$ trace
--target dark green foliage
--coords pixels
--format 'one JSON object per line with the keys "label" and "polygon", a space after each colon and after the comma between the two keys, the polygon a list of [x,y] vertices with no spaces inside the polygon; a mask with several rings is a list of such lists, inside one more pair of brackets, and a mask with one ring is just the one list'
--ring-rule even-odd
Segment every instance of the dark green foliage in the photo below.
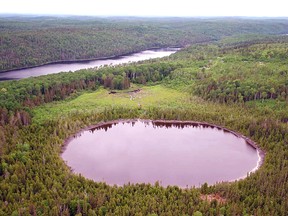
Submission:
{"label": "dark green foliage", "polygon": [[[284,215],[287,207],[285,190],[287,183],[286,179],[288,165],[285,161],[287,154],[285,147],[287,126],[277,123],[272,118],[269,122],[258,113],[259,117],[254,116],[255,123],[251,125],[250,118],[248,113],[253,111],[246,107],[246,112],[239,110],[235,107],[233,118],[236,120],[232,122],[222,117],[232,114],[223,107],[221,115],[213,110],[205,114],[200,111],[192,109],[159,109],[155,108],[147,110],[117,108],[113,109],[106,109],[104,113],[71,114],[68,118],[47,122],[42,125],[32,125],[23,128],[10,131],[7,125],[5,131],[15,138],[5,144],[5,154],[2,158],[2,164],[5,163],[0,185],[2,206],[5,212],[11,212],[15,209],[25,212],[36,210],[37,214],[48,215],[53,209],[53,214],[63,214],[67,212],[73,215],[78,213],[93,212],[97,214],[120,215],[143,213],[143,215],[154,214],[162,215],[167,214],[186,214],[191,215],[197,211],[201,212],[205,215],[212,211],[214,216],[224,206],[228,215],[242,214],[243,210],[252,215],[259,211],[263,215],[275,214]],[[170,186],[165,189],[157,184],[153,186],[148,184],[127,185],[123,187],[114,187],[86,180],[82,176],[72,175],[58,156],[64,139],[81,128],[99,121],[123,118],[136,118],[140,115],[144,118],[152,118],[159,119],[163,115],[168,119],[179,119],[184,120],[191,119],[199,121],[205,121],[226,126],[247,135],[254,133],[251,137],[267,150],[266,162],[263,168],[243,181],[232,184],[221,184],[211,187],[203,185],[201,189],[201,193],[217,193],[229,200],[227,204],[220,204],[215,201],[210,203],[202,202],[199,197],[200,193],[199,189],[182,189]],[[28,152],[29,159],[25,161],[19,159],[17,152]],[[20,198],[26,199],[19,205]],[[9,205],[4,208],[5,202]],[[30,144],[17,144],[18,142]],[[68,125],[71,130],[66,130]],[[263,209],[263,205],[268,208]]]}
{"label": "dark green foliage", "polygon": [[278,37],[266,38],[262,40],[242,42],[234,42],[230,44],[224,44],[220,42],[213,45],[209,44],[192,46],[175,55],[173,59],[183,59],[183,57],[193,59],[198,62],[203,62],[197,67],[190,66],[185,70],[180,70],[179,72],[185,73],[186,79],[188,78],[193,85],[192,90],[195,94],[210,100],[224,103],[243,102],[254,100],[276,99],[286,101],[288,100],[288,78],[287,74],[288,46],[288,38],[286,37]]}
{"label": "dark green foliage", "polygon": [[164,77],[169,75],[174,69],[183,67],[180,63],[169,62],[167,63],[163,62],[161,63],[141,64],[136,67],[137,64],[131,65],[130,66],[106,67],[99,69],[84,69],[76,72],[53,74],[51,75],[34,78],[23,79],[18,81],[9,81],[0,83],[1,94],[0,95],[0,125],[4,125],[8,123],[15,125],[28,125],[31,121],[30,108],[41,104],[64,99],[69,96],[77,96],[78,92],[85,90],[96,90],[101,85],[110,89],[126,89],[130,87],[130,82],[144,84],[147,82],[152,82],[161,81]]}
{"label": "dark green foliage", "polygon": [[[234,38],[215,43],[193,45],[164,60],[151,60],[143,63],[78,71],[74,73],[63,73],[0,83],[0,215],[207,215],[287,215],[288,209],[288,158],[287,67],[287,37],[269,37],[246,40]],[[221,183],[211,186],[205,184],[198,188],[188,188],[182,189],[175,186],[161,187],[158,182],[154,185],[146,184],[128,184],[122,187],[109,186],[104,183],[95,183],[71,172],[59,156],[65,139],[86,126],[99,122],[122,118],[123,119],[140,118],[152,119],[169,119],[203,121],[223,126],[241,133],[257,142],[262,149],[266,151],[266,157],[263,166],[255,173],[251,174],[244,180],[231,183]],[[101,85],[113,89],[124,89],[129,87],[131,81],[140,84],[160,82],[167,86],[190,92],[192,97],[199,96],[212,102],[205,102],[205,108],[199,109],[187,106],[170,106],[163,108],[156,105],[146,108],[136,108],[116,106],[90,112],[73,112],[55,119],[48,119],[40,123],[33,121],[31,109],[36,106],[58,100],[71,99],[78,96],[80,91],[95,90]],[[201,199],[200,194],[216,194],[226,199],[224,203],[214,200],[210,202]],[[51,22],[46,28],[54,27]],[[15,31],[11,25],[9,31]],[[238,28],[244,30],[242,24]]]}
{"label": "dark green foliage", "polygon": [[288,24],[286,19],[265,20],[261,19],[236,19],[226,18],[211,19],[205,18],[200,19],[190,18],[168,18],[164,19],[126,18],[97,18],[89,17],[85,18],[73,17],[16,17],[0,18],[0,27],[1,31],[0,40],[0,71],[31,66],[39,65],[51,62],[80,60],[121,55],[156,47],[181,46],[185,46],[188,44],[218,40],[224,36],[228,36],[242,34],[280,34],[287,33]]}

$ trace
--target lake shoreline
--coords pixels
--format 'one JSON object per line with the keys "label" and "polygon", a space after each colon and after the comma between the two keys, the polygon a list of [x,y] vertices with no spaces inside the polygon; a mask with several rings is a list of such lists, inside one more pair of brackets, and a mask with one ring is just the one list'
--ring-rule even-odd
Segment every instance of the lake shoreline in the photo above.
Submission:
{"label": "lake shoreline", "polygon": [[[206,122],[192,121],[186,120],[188,121],[172,120],[159,120],[139,119],[117,119],[119,120],[114,120],[105,122],[103,121],[86,127],[82,129],[65,139],[63,144],[61,148],[60,155],[63,160],[62,155],[68,145],[75,137],[79,136],[85,131],[92,130],[97,128],[120,123],[134,123],[138,121],[145,123],[149,123],[156,124],[169,124],[173,125],[174,124],[189,124],[193,126],[200,126],[216,128],[224,131],[225,132],[230,133],[234,135],[238,138],[241,138],[245,140],[247,144],[254,148],[257,152],[258,156],[258,161],[256,165],[251,171],[247,172],[247,175],[232,180],[224,181],[223,182],[235,182],[247,178],[250,174],[255,172],[263,165],[265,157],[265,151],[260,148],[254,141],[247,137],[239,133],[221,126],[220,126]],[[221,181],[211,185],[219,184],[217,183],[222,183]],[[73,174],[77,174],[72,170],[71,170]],[[66,163],[65,161],[63,162],[70,168]],[[194,187],[198,187],[195,184]],[[125,183],[123,186],[126,185]]]}
{"label": "lake shoreline", "polygon": [[87,62],[100,60],[115,59],[120,59],[120,58],[128,55],[132,55],[137,53],[151,50],[152,51],[164,49],[162,50],[170,50],[181,49],[184,47],[172,46],[170,47],[153,47],[146,49],[132,52],[128,52],[123,54],[118,55],[114,55],[105,57],[101,57],[84,59],[68,60],[63,60],[53,61],[45,63],[32,66],[23,67],[19,68],[10,69],[6,70],[1,70],[0,73],[8,73],[14,71],[18,71],[22,70],[35,68],[39,67],[44,66],[59,64],[64,64],[83,63]]}

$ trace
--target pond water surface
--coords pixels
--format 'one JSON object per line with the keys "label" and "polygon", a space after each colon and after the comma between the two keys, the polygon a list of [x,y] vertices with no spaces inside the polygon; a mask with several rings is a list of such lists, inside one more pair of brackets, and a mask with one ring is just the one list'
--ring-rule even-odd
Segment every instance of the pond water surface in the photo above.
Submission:
{"label": "pond water surface", "polygon": [[73,171],[98,182],[105,182],[111,185],[121,185],[129,183],[154,183],[158,180],[162,186],[175,185],[182,187],[193,186],[199,186],[204,183],[212,184],[223,181],[230,181],[246,177],[249,172],[254,171],[258,168],[261,160],[258,150],[249,144],[245,139],[225,130],[216,127],[189,122],[177,122],[177,123],[142,120],[122,122],[106,123],[78,133],[75,137],[67,141],[66,146],[62,155],[63,160],[71,167]]}

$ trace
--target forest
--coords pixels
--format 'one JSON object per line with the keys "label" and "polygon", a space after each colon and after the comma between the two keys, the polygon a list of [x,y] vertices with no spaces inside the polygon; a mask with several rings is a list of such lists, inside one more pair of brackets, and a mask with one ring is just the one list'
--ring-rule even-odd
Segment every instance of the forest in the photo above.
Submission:
{"label": "forest", "polygon": [[[206,19],[202,20],[154,19],[131,20],[123,19],[78,18],[60,19],[56,25],[55,18],[44,17],[42,23],[36,18],[21,19],[12,17],[0,20],[1,31],[0,50],[2,70],[38,65],[52,61],[91,58],[106,56],[154,47],[177,46],[183,47],[180,51],[168,57],[121,65],[87,69],[17,80],[0,82],[0,215],[128,215],[194,215],[287,215],[288,208],[288,51],[287,20]],[[119,119],[138,119],[187,120],[209,122],[238,132],[253,140],[265,153],[264,164],[254,173],[250,174],[244,179],[232,182],[220,182],[214,185],[203,184],[199,187],[182,188],[172,185],[164,188],[158,181],[153,184],[127,184],[123,186],[109,185],[104,182],[95,182],[73,172],[60,157],[66,139],[85,127],[101,122]],[[119,39],[126,38],[128,42],[120,45],[112,38],[107,37],[103,43],[93,34],[106,34]],[[141,87],[140,96],[132,102],[125,91]],[[63,41],[63,50],[67,48],[62,60],[57,54],[54,44]],[[30,48],[40,44],[44,46],[46,40],[49,49]],[[21,54],[21,44],[28,50],[25,59]],[[65,55],[75,48],[79,48],[73,57]],[[93,43],[94,39],[103,44],[104,50]],[[4,59],[3,49],[9,52],[10,58]],[[91,48],[92,56],[85,47],[81,47],[81,42]],[[111,40],[120,47],[116,53]],[[35,61],[24,62],[26,57]],[[109,94],[112,89],[118,94]],[[95,55],[93,50],[98,50],[99,54]],[[31,46],[26,44],[31,38]],[[130,38],[124,36],[129,32]],[[46,54],[50,52],[56,55]]]}
{"label": "forest", "polygon": [[229,36],[239,34],[282,34],[287,33],[288,24],[286,19],[263,20],[251,19],[242,19],[206,18],[201,19],[191,18],[118,18],[120,17],[110,18],[77,17],[61,17],[5,16],[0,18],[0,71],[5,71],[13,69],[22,68],[45,64],[53,62],[83,60],[122,55],[124,54],[142,51],[151,48],[159,48],[173,46],[182,47],[190,44],[217,40],[224,36]]}

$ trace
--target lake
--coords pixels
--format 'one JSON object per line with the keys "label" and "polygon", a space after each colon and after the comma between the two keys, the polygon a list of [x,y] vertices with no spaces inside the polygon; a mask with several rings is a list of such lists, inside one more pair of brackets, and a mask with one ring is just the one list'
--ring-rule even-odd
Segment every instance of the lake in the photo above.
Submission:
{"label": "lake", "polygon": [[125,55],[117,57],[87,61],[73,62],[59,63],[49,64],[32,68],[23,69],[0,73],[0,81],[19,79],[44,75],[62,72],[76,71],[82,69],[98,67],[106,65],[114,65],[145,60],[155,58],[159,58],[171,55],[172,54],[179,50],[179,48],[164,48],[162,49],[158,49],[148,50],[128,55]]}
{"label": "lake", "polygon": [[62,158],[73,171],[97,182],[105,182],[111,185],[123,185],[129,183],[149,183],[153,184],[158,180],[162,186],[175,185],[182,187],[199,186],[204,183],[212,184],[223,181],[231,181],[246,177],[249,172],[253,172],[258,169],[263,159],[258,149],[254,147],[252,141],[247,141],[246,138],[218,127],[204,124],[189,122],[174,122],[142,120],[112,122],[110,123],[105,123],[82,131],[67,141],[64,150],[62,154]]}

